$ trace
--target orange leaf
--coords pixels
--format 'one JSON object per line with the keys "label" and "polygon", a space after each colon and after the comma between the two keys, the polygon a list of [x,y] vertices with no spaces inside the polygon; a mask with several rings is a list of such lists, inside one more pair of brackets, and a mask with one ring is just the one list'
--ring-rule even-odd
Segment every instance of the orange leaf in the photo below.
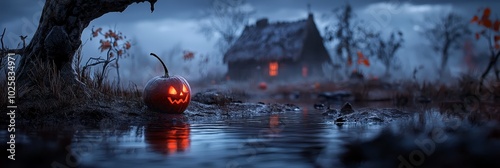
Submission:
{"label": "orange leaf", "polygon": [[92,28],[92,35],[93,37],[97,37],[98,35],[102,30],[102,28],[98,28],[94,31]]}
{"label": "orange leaf", "polygon": [[490,16],[491,12],[490,8],[487,7],[487,9],[486,7],[483,13],[483,19],[484,17],[488,18]]}
{"label": "orange leaf", "polygon": [[500,21],[498,20],[496,20],[493,26],[493,30],[498,32],[499,30],[500,32]]}
{"label": "orange leaf", "polygon": [[194,58],[194,53],[190,51],[184,51],[183,59],[186,60],[190,60]]}
{"label": "orange leaf", "polygon": [[110,41],[102,41],[101,39],[100,43],[101,41],[101,46],[98,48],[101,49],[101,53],[102,52],[110,48],[111,46],[111,45]]}
{"label": "orange leaf", "polygon": [[479,20],[478,16],[474,16],[470,22],[472,23],[476,22],[480,21]]}
{"label": "orange leaf", "polygon": [[492,28],[492,24],[491,20],[487,19],[483,19],[482,21],[483,25],[487,28]]}
{"label": "orange leaf", "polygon": [[357,52],[358,59],[365,59],[365,58],[362,52],[358,51]]}
{"label": "orange leaf", "polygon": [[367,58],[364,62],[364,63],[368,68],[370,65],[370,63],[368,59]]}
{"label": "orange leaf", "polygon": [[500,40],[500,35],[495,35],[494,38],[495,43],[496,42]]}
{"label": "orange leaf", "polygon": [[123,54],[123,50],[118,50],[117,55],[120,56]]}
{"label": "orange leaf", "polygon": [[125,44],[125,49],[129,50],[127,49],[131,48],[131,45],[129,41],[128,40]]}
{"label": "orange leaf", "polygon": [[496,49],[500,49],[500,44],[496,43],[495,46]]}
{"label": "orange leaf", "polygon": [[479,41],[480,35],[479,33],[475,33],[475,37],[477,41],[478,39]]}
{"label": "orange leaf", "polygon": [[364,64],[364,65],[369,67],[370,65],[369,60],[366,58],[364,56],[362,52],[358,51],[357,53],[358,59],[357,63],[360,64]]}
{"label": "orange leaf", "polygon": [[114,47],[116,47],[118,45],[117,41],[114,41],[113,46]]}

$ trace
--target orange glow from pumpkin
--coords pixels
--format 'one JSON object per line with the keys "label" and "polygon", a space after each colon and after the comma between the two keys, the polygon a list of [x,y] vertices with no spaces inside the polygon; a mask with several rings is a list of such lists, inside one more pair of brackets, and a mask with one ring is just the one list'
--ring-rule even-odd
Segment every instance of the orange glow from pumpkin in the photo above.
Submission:
{"label": "orange glow from pumpkin", "polygon": [[168,153],[173,153],[177,152],[178,148],[177,142],[176,139],[168,139],[167,142],[167,149]]}
{"label": "orange glow from pumpkin", "polygon": [[177,125],[168,127],[158,130],[156,127],[146,128],[146,133],[145,138],[146,142],[152,147],[152,149],[163,154],[171,154],[179,152],[186,151],[190,146],[190,127],[186,123],[181,125]]}
{"label": "orange glow from pumpkin", "polygon": [[184,85],[183,84],[182,91],[182,92],[187,93],[188,93],[187,87]]}
{"label": "orange glow from pumpkin", "polygon": [[177,95],[177,93],[176,89],[172,86],[170,86],[168,92],[169,94],[173,95]]}
{"label": "orange glow from pumpkin", "polygon": [[275,62],[270,62],[269,65],[269,76],[277,76],[278,74],[278,62],[274,61]]}

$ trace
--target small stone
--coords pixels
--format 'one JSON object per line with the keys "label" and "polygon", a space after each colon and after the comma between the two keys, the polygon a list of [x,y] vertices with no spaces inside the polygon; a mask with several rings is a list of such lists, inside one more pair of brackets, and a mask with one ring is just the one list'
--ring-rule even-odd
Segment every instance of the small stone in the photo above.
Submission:
{"label": "small stone", "polygon": [[321,110],[325,108],[325,105],[321,103],[315,103],[314,105],[314,109],[316,109]]}
{"label": "small stone", "polygon": [[336,119],[335,122],[346,122],[346,120],[342,117],[340,117]]}
{"label": "small stone", "polygon": [[349,114],[354,112],[353,108],[352,110],[352,105],[350,103],[346,102],[342,107],[340,111],[342,114]]}

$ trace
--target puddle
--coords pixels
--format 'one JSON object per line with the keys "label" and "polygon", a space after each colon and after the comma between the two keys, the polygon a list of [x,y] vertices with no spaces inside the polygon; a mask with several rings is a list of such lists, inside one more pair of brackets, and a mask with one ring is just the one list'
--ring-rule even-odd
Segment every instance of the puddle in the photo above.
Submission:
{"label": "puddle", "polygon": [[[16,153],[18,160],[28,160],[38,159],[40,163],[51,165],[55,167],[135,167],[139,165],[143,167],[275,167],[331,167],[339,164],[338,155],[342,151],[340,147],[343,143],[353,138],[363,137],[368,138],[372,137],[380,131],[382,126],[372,125],[355,125],[345,124],[340,127],[321,115],[322,111],[305,108],[304,110],[288,112],[280,114],[263,114],[259,116],[252,116],[246,119],[233,119],[227,118],[216,121],[200,122],[159,122],[125,128],[103,130],[85,129],[67,134],[24,130],[23,134],[19,133],[18,151]],[[6,136],[5,132],[1,132],[0,135]],[[22,166],[24,163],[14,162]]]}

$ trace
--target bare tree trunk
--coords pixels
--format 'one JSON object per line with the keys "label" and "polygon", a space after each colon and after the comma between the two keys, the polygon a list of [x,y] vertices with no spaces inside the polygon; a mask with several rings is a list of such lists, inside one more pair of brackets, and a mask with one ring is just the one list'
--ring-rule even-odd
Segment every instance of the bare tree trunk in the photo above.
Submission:
{"label": "bare tree trunk", "polygon": [[79,81],[75,72],[72,66],[73,56],[81,44],[81,36],[82,32],[89,24],[93,20],[109,12],[123,12],[130,4],[148,1],[151,5],[151,11],[154,11],[154,3],[158,0],[98,0],[94,1],[78,0],[46,0],[39,23],[37,30],[29,44],[25,49],[22,56],[18,70],[18,85],[23,86],[29,86],[35,84],[28,73],[36,71],[40,68],[40,63],[53,63],[62,80],[74,84],[83,85]]}
{"label": "bare tree trunk", "polygon": [[498,60],[500,56],[500,52],[497,52],[497,54],[491,58],[491,59],[487,67],[481,76],[479,88],[479,92],[482,92],[483,87],[483,83],[486,77],[490,71],[492,67],[495,67]]}
{"label": "bare tree trunk", "polygon": [[498,69],[498,65],[494,65],[494,69],[496,80],[499,81],[500,80],[499,77],[500,70]]}
{"label": "bare tree trunk", "polygon": [[121,57],[117,56],[115,63],[117,76],[117,86],[120,87],[120,80],[119,65],[119,58]]}
{"label": "bare tree trunk", "polygon": [[442,77],[446,69],[449,56],[448,51],[448,49],[450,45],[448,44],[451,44],[447,41],[449,41],[448,39],[444,46],[442,52],[442,57],[441,61],[440,74],[439,72],[440,77]]}

